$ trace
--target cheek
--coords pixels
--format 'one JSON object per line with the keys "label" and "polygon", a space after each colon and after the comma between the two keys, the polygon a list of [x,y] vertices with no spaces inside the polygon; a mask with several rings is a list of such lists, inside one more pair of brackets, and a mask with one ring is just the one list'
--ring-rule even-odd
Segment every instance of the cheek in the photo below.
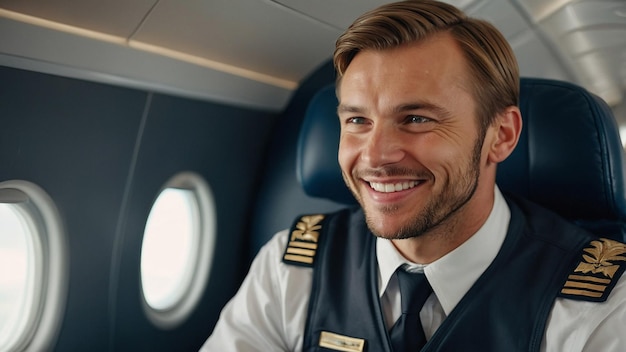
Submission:
{"label": "cheek", "polygon": [[349,174],[349,169],[353,164],[356,157],[356,148],[349,138],[340,138],[338,153],[338,161],[340,166],[343,171]]}
{"label": "cheek", "polygon": [[461,138],[463,137],[452,138],[448,135],[443,136],[435,134],[430,135],[415,139],[411,147],[413,157],[434,174],[447,175],[457,172],[462,166],[467,164],[469,158],[471,158],[474,150],[474,145],[468,140]]}

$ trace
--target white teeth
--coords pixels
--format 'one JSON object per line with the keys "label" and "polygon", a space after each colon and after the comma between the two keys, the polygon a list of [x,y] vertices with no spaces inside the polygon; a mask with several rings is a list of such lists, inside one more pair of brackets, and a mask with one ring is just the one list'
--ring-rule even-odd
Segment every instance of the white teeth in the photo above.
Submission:
{"label": "white teeth", "polygon": [[378,192],[389,193],[400,191],[408,189],[415,187],[419,183],[416,181],[404,181],[406,182],[391,184],[393,183],[383,183],[371,182],[369,183],[372,188]]}

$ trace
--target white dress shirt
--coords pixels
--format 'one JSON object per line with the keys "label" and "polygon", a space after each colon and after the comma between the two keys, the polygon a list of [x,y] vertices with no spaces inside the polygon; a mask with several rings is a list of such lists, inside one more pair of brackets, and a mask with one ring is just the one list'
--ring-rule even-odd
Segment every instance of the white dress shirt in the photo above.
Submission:
{"label": "white dress shirt", "polygon": [[[260,250],[238,292],[224,308],[212,334],[201,348],[201,352],[236,351],[302,351],[303,337],[312,280],[312,269],[282,263],[282,255],[288,239],[288,230],[278,233]],[[487,220],[477,233],[460,246],[431,264],[425,265],[411,263],[401,255],[390,241],[378,238],[376,244],[376,253],[379,265],[379,292],[387,326],[391,327],[400,314],[400,294],[396,278],[393,274],[399,266],[407,264],[409,271],[423,271],[432,287],[433,292],[419,314],[428,340],[446,317],[495,258],[505,238],[510,218],[510,211],[497,186],[494,206]],[[549,317],[541,351],[551,351],[626,352],[626,280],[620,280],[606,302],[601,303],[578,301],[558,297]]]}

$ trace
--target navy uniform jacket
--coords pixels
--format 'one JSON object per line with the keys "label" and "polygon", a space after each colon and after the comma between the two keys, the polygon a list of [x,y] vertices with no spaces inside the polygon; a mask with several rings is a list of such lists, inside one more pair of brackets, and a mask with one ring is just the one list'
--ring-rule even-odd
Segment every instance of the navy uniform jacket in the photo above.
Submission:
{"label": "navy uniform jacket", "polygon": [[[601,252],[616,242],[597,238],[584,230],[565,221],[548,211],[526,201],[506,199],[512,214],[506,238],[496,258],[439,327],[422,351],[539,351],[549,313],[556,298],[561,297],[599,301],[605,300],[626,267],[624,261],[608,262],[615,280],[606,279],[606,275],[597,269],[602,263]],[[392,351],[377,290],[377,265],[375,251],[375,238],[366,227],[361,209],[346,209],[333,214],[301,217],[294,225],[292,238],[285,252],[283,261],[290,264],[314,266],[314,273],[304,340],[303,351]],[[298,255],[300,248],[315,248],[308,259]]]}

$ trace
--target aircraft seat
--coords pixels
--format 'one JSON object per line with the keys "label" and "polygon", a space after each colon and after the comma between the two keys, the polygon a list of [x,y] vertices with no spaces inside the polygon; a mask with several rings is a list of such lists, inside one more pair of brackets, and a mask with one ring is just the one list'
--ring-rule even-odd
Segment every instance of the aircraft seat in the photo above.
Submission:
{"label": "aircraft seat", "polygon": [[[608,105],[599,98],[580,87],[569,83],[545,79],[521,78],[520,106],[524,126],[519,143],[512,155],[498,166],[497,181],[501,191],[527,198],[552,210],[569,220],[599,235],[624,241],[626,232],[626,211],[624,154],[616,122]],[[297,153],[297,169],[298,179],[306,194],[348,205],[357,203],[343,182],[337,159],[337,154],[340,128],[336,112],[337,102],[334,83],[323,88],[311,99],[300,132]]]}

